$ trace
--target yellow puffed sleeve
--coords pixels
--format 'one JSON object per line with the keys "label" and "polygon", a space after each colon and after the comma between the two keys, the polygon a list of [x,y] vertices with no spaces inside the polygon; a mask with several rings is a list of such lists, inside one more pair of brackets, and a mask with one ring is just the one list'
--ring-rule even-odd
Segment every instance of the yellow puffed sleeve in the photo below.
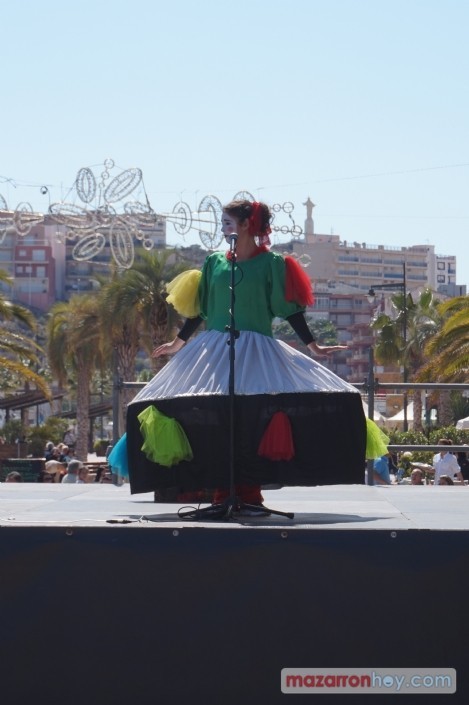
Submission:
{"label": "yellow puffed sleeve", "polygon": [[187,318],[194,318],[200,314],[200,306],[198,292],[199,284],[202,274],[200,270],[187,270],[177,276],[165,286],[168,293],[167,301],[174,306],[177,312]]}

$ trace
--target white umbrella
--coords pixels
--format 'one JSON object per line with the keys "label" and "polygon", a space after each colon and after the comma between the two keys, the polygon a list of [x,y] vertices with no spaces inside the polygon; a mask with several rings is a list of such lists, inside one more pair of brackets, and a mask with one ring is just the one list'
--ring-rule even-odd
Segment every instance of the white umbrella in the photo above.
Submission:
{"label": "white umbrella", "polygon": [[469,417],[465,417],[457,421],[456,425],[456,429],[462,430],[469,429]]}
{"label": "white umbrella", "polygon": [[[404,409],[402,409],[392,417],[389,418],[388,421],[403,421],[404,419]],[[413,402],[410,402],[407,407],[407,418],[409,421],[413,421],[414,416],[413,415]]]}
{"label": "white umbrella", "polygon": [[[404,408],[391,417],[386,419],[386,425],[391,426],[404,422]],[[413,427],[413,421],[414,417],[413,412],[413,402],[410,402],[407,407],[407,419],[409,427]]]}
{"label": "white umbrella", "polygon": [[[390,418],[386,419],[386,423],[391,426],[404,422],[404,409],[401,409],[400,411]],[[414,403],[410,402],[407,407],[407,419],[409,428],[413,428],[414,416]],[[430,415],[430,422],[432,423],[436,421],[436,412],[433,408]],[[425,413],[422,408],[422,422],[425,422]],[[469,418],[467,420],[469,423]]]}

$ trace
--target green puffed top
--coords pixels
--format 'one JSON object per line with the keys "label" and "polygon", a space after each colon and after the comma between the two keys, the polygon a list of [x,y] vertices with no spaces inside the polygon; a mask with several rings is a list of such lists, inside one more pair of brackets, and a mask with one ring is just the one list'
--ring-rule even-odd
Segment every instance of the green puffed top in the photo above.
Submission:
{"label": "green puffed top", "polygon": [[[235,325],[238,330],[257,332],[272,338],[272,320],[276,317],[285,318],[297,312],[304,312],[305,308],[294,302],[288,302],[285,298],[285,288],[286,266],[282,255],[271,251],[261,253],[250,259],[236,263],[235,276]],[[207,329],[223,332],[230,323],[230,301],[231,263],[224,252],[216,252],[206,257],[199,286],[200,316],[207,321]]]}

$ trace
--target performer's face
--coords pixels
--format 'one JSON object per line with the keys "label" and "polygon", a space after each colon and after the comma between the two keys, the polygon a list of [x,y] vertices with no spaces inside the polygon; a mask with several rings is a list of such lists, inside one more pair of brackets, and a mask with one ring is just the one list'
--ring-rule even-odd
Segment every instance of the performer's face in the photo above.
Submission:
{"label": "performer's face", "polygon": [[238,222],[235,218],[224,211],[222,217],[222,231],[225,238],[231,234],[234,233],[238,234]]}

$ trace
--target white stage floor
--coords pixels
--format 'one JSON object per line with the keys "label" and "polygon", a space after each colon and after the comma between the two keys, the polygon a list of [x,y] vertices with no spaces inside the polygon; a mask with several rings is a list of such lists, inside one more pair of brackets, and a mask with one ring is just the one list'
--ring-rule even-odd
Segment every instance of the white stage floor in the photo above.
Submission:
{"label": "white stage floor", "polygon": [[295,513],[292,520],[281,516],[232,518],[228,521],[220,520],[189,521],[178,518],[178,510],[184,505],[153,503],[153,493],[132,495],[128,484],[121,486],[93,484],[67,485],[55,485],[2,483],[0,487],[0,526],[113,526],[121,524],[127,528],[147,526],[153,529],[171,524],[176,528],[194,526],[236,528],[244,526],[321,529],[386,530],[396,530],[469,531],[469,486],[448,487],[388,486],[372,487],[363,485],[292,488],[264,491],[265,505],[274,510]]}

